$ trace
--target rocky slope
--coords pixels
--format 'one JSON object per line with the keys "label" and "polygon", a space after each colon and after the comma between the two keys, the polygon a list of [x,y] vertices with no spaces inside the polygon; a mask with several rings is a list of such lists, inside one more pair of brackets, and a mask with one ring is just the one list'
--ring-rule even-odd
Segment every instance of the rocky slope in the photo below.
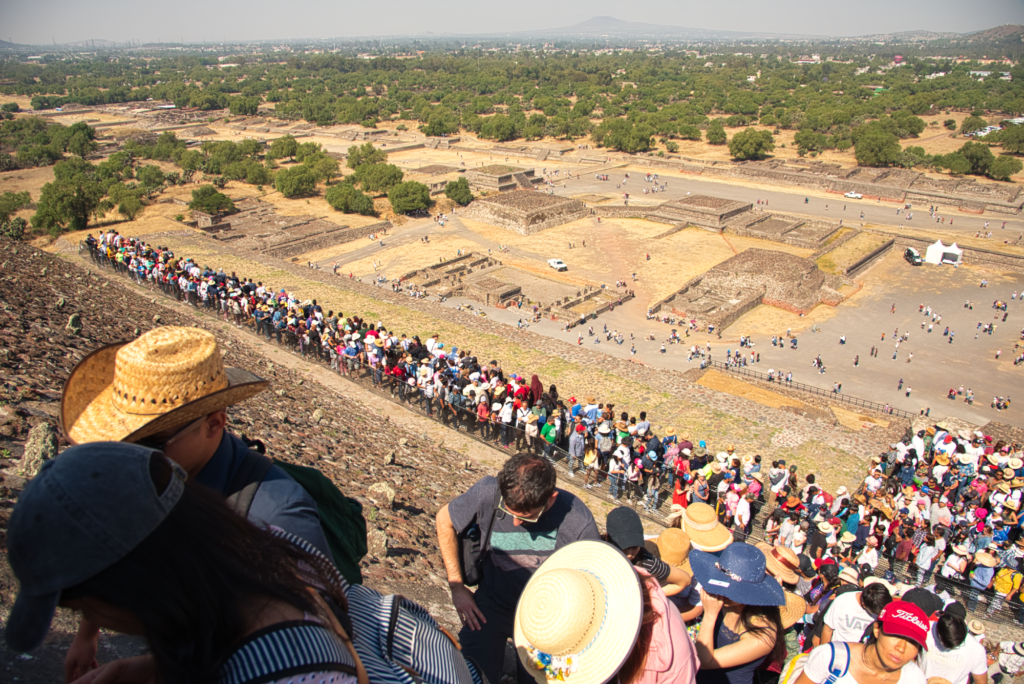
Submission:
{"label": "rocky slope", "polygon": [[[30,431],[38,438],[52,428],[60,448],[66,447],[57,422],[60,392],[64,379],[79,360],[99,346],[130,339],[158,325],[197,325],[211,330],[222,343],[227,364],[246,368],[273,381],[270,391],[228,410],[231,431],[264,441],[272,457],[318,467],[346,493],[363,501],[371,539],[378,541],[376,555],[363,560],[364,582],[383,591],[404,593],[441,612],[445,608],[444,568],[437,550],[433,518],[437,508],[466,489],[484,473],[474,466],[467,470],[464,458],[390,422],[388,418],[350,399],[303,380],[297,373],[275,364],[226,332],[225,324],[183,316],[118,284],[112,284],[92,271],[19,243],[0,242],[0,552],[4,544],[6,522],[17,496],[34,469],[23,456]],[[0,621],[9,610],[17,588],[4,556],[0,553]],[[374,491],[394,489],[394,505],[388,507],[385,496],[368,491],[376,484]],[[387,551],[378,547],[386,536]]]}

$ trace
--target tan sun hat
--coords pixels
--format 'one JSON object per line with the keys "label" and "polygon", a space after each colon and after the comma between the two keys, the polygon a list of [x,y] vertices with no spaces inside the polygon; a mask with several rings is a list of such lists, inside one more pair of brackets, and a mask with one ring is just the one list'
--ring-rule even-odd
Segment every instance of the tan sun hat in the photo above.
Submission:
{"label": "tan sun hat", "polygon": [[[519,599],[514,620],[514,643],[520,662],[539,684],[546,684],[550,680],[562,680],[576,684],[603,684],[618,672],[631,652],[640,630],[643,608],[640,579],[629,560],[617,548],[605,542],[584,540],[567,545],[550,556],[533,574]],[[547,662],[539,662],[542,654]]]}
{"label": "tan sun hat", "polygon": [[168,326],[151,330],[133,341],[106,346],[89,354],[74,368],[65,384],[61,401],[61,423],[69,442],[77,444],[101,441],[134,441],[195,420],[205,415],[242,401],[266,389],[270,383],[245,370],[225,366],[215,337],[209,332],[194,328]]}
{"label": "tan sun hat", "polygon": [[780,617],[784,629],[788,629],[797,623],[805,615],[807,605],[805,599],[792,592],[785,591],[786,604],[780,608]]}
{"label": "tan sun hat", "polygon": [[999,562],[996,557],[986,551],[980,551],[975,554],[975,563],[988,567],[995,567]]}
{"label": "tan sun hat", "polygon": [[693,503],[684,511],[680,521],[680,528],[689,535],[692,547],[705,552],[714,552],[723,550],[732,542],[733,538],[729,530],[719,523],[715,509],[704,503]]}
{"label": "tan sun hat", "polygon": [[660,551],[662,561],[673,567],[679,567],[688,557],[691,545],[690,537],[683,531],[679,528],[666,528],[659,536],[657,540],[657,544]]}
{"label": "tan sun hat", "polygon": [[800,567],[799,559],[794,551],[788,547],[781,546],[776,547],[761,541],[754,546],[764,553],[767,567],[770,573],[782,582],[789,584],[796,584],[799,580],[796,570]]}
{"label": "tan sun hat", "polygon": [[971,633],[975,635],[980,635],[985,633],[986,627],[985,623],[983,621],[976,619],[972,619],[968,624],[968,628]]}

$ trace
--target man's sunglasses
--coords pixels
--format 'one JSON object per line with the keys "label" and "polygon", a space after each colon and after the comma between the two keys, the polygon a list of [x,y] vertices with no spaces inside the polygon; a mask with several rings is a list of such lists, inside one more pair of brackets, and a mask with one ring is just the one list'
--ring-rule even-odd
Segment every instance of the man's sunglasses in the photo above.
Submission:
{"label": "man's sunglasses", "polygon": [[209,416],[208,414],[201,417],[170,436],[165,438],[162,438],[154,436],[145,438],[137,441],[138,444],[145,447],[163,452],[174,443],[179,440],[192,431],[198,428],[201,424],[205,422]]}
{"label": "man's sunglasses", "polygon": [[512,512],[505,507],[503,497],[501,497],[499,501],[499,509],[505,513],[522,522],[527,523],[536,523],[546,510],[546,507],[539,512],[535,517],[529,517],[523,516]]}

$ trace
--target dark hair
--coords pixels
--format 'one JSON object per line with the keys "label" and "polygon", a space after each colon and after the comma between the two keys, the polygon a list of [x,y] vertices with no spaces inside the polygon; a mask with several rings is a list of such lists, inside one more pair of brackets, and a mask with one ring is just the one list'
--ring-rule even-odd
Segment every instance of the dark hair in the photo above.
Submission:
{"label": "dark hair", "polygon": [[744,605],[740,615],[740,624],[744,632],[750,633],[766,642],[771,638],[774,642],[772,648],[767,657],[767,663],[782,663],[786,653],[785,641],[783,637],[784,629],[782,624],[779,606],[760,606]]}
{"label": "dark hair", "polygon": [[965,621],[959,616],[944,612],[940,616],[936,624],[936,632],[939,642],[943,648],[948,650],[958,648],[964,641],[966,637],[968,629]]}
{"label": "dark hair", "polygon": [[806,475],[806,483],[811,484],[815,483],[815,475],[812,473],[810,473]]}
{"label": "dark hair", "polygon": [[544,505],[555,491],[556,483],[556,473],[553,466],[544,458],[527,451],[521,451],[512,456],[504,465],[498,475],[499,489],[507,507],[520,511],[530,511]]}
{"label": "dark hair", "polygon": [[[875,634],[875,626],[877,625],[880,633],[885,634],[884,628],[881,621],[876,621],[868,630],[869,637],[865,643],[865,648],[877,644],[878,638]],[[915,640],[910,638],[896,635],[886,635],[891,637],[901,639],[915,646],[918,650],[918,658],[921,654],[925,649],[925,645],[919,643]]]}
{"label": "dark hair", "polygon": [[648,582],[653,580],[640,578],[643,608],[640,629],[632,649],[617,674],[616,681],[620,684],[630,684],[639,679],[643,673],[653,636],[654,627],[660,618],[654,609],[650,594],[651,588]]}
{"label": "dark hair", "polygon": [[875,615],[879,615],[882,611],[892,600],[889,590],[882,583],[874,583],[864,588],[861,597],[863,606],[867,611]]}
{"label": "dark hair", "polygon": [[[84,582],[61,593],[64,599],[94,597],[130,612],[142,623],[161,684],[215,682],[221,667],[251,624],[251,601],[280,601],[330,621],[308,591],[309,584],[299,573],[300,566],[308,579],[325,588],[324,592],[340,609],[347,609],[347,601],[340,587],[336,585],[328,562],[306,553],[291,543],[251,524],[232,510],[218,493],[190,481],[166,519],[143,541],[120,560]],[[171,466],[161,455],[151,457],[150,474],[159,492],[171,481]]]}
{"label": "dark hair", "polygon": [[826,590],[830,590],[840,583],[839,577],[840,571],[838,564],[831,563],[830,564],[824,565],[819,569],[819,573],[822,577],[826,584]]}

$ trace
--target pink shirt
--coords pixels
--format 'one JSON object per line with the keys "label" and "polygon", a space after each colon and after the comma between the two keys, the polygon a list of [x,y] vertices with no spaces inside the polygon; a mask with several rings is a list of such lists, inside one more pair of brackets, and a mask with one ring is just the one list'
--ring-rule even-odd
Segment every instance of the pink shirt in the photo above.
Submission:
{"label": "pink shirt", "polygon": [[[699,668],[699,662],[694,645],[688,635],[678,609],[669,601],[661,587],[654,582],[649,583],[652,606],[658,617],[653,629],[652,640],[643,671],[636,684],[692,684]],[[644,569],[636,568],[642,579],[646,580],[651,577]]]}

